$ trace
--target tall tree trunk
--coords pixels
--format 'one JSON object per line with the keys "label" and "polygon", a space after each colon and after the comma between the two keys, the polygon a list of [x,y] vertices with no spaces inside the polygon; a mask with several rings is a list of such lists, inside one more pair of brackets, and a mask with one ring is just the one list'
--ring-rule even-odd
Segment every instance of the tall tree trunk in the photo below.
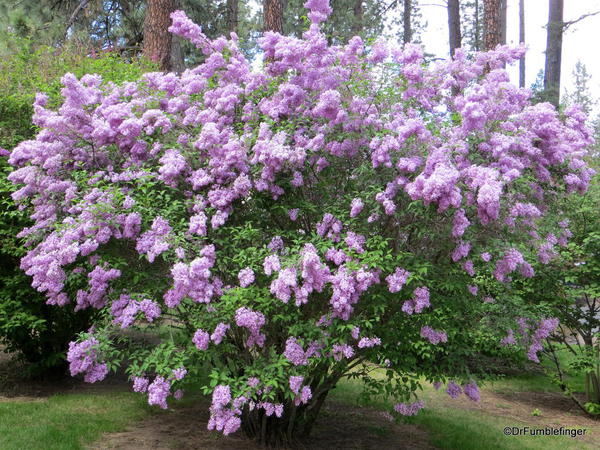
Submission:
{"label": "tall tree trunk", "polygon": [[160,71],[169,71],[173,68],[172,59],[172,36],[168,29],[171,24],[170,14],[176,9],[176,0],[147,0],[144,22],[143,53],[147,58],[159,64]]}
{"label": "tall tree trunk", "polygon": [[448,0],[448,21],[449,37],[450,53],[451,57],[454,57],[455,50],[461,47],[461,34],[460,11],[460,0]]}
{"label": "tall tree trunk", "polygon": [[264,27],[264,31],[272,31],[276,32],[283,33],[283,7],[282,0],[263,0],[263,9]]}
{"label": "tall tree trunk", "polygon": [[481,27],[480,20],[480,7],[479,0],[475,0],[475,50],[480,52],[481,48],[481,38],[480,40],[481,35],[480,31]]}
{"label": "tall tree trunk", "polygon": [[226,5],[226,23],[228,32],[233,32],[237,33],[238,24],[239,4],[239,0],[227,0]]}
{"label": "tall tree trunk", "polygon": [[484,50],[491,50],[495,49],[497,45],[501,43],[501,4],[502,0],[484,0]]}
{"label": "tall tree trunk", "polygon": [[361,33],[364,28],[364,15],[363,0],[355,0],[353,10],[353,18],[352,31],[353,35],[357,35]]}
{"label": "tall tree trunk", "polygon": [[547,41],[545,67],[544,82],[544,88],[546,92],[548,101],[558,107],[560,99],[560,88],[561,66],[562,49],[563,27],[564,25],[563,20],[564,0],[549,0],[549,19],[547,29]]}
{"label": "tall tree trunk", "polygon": [[[524,4],[525,0],[519,0],[519,43],[524,44],[525,42],[525,15]],[[525,55],[519,60],[519,85],[521,88],[525,87],[525,78],[526,72],[525,59]]]}
{"label": "tall tree trunk", "polygon": [[407,43],[411,42],[412,38],[412,25],[411,20],[412,0],[404,0],[403,21],[403,43]]}
{"label": "tall tree trunk", "polygon": [[501,0],[500,11],[500,44],[507,44],[507,0]]}

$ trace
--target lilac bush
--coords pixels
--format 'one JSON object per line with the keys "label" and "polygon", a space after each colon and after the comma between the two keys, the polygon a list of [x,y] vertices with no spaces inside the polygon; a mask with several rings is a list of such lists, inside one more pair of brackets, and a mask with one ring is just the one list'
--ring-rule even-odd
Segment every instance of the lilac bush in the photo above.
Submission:
{"label": "lilac bush", "polygon": [[[187,386],[200,382],[204,393],[213,395],[209,428],[228,434],[240,429],[267,442],[284,441],[308,434],[327,395],[343,377],[361,377],[366,393],[393,396],[398,414],[415,415],[424,405],[415,395],[423,380],[446,385],[449,394],[480,398],[467,357],[476,351],[476,330],[493,328],[494,318],[481,314],[490,297],[478,278],[491,273],[502,283],[534,273],[520,248],[544,247],[543,231],[553,229],[557,214],[548,214],[557,198],[586,190],[592,172],[583,161],[592,139],[580,109],[570,107],[560,114],[549,104],[530,104],[531,91],[513,86],[502,66],[519,59],[524,50],[505,47],[471,56],[457,50],[454,60],[427,65],[421,47],[408,44],[401,47],[379,40],[369,48],[356,36],[345,46],[329,46],[319,26],[331,11],[328,0],[308,0],[311,22],[302,39],[267,32],[260,41],[265,63],[257,72],[241,52],[235,35],[210,41],[181,11],[173,13],[171,31],[193,42],[204,55],[204,63],[181,74],[150,72],[137,81],[114,86],[93,75],[62,77],[64,104],[56,111],[47,108],[44,95],[36,97],[34,121],[41,129],[35,140],[23,142],[10,154],[11,180],[20,186],[13,196],[31,211],[35,224],[22,232],[32,246],[21,265],[51,305],[102,310],[95,328],[72,345],[71,366],[94,381],[126,359],[135,391],[148,393],[148,401],[163,408]],[[158,346],[135,338],[135,330],[159,334]],[[504,328],[498,330],[498,342],[506,335]]]}

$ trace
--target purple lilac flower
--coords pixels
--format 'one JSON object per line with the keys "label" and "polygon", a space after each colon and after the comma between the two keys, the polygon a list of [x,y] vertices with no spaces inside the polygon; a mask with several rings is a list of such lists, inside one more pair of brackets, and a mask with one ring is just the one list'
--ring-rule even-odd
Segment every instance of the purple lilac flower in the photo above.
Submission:
{"label": "purple lilac flower", "polygon": [[200,329],[195,332],[195,333],[192,339],[192,341],[196,346],[199,350],[206,350],[208,347],[210,341],[210,337],[209,333],[201,329]]}
{"label": "purple lilac flower", "polygon": [[298,394],[300,391],[300,389],[304,380],[304,376],[290,376],[289,381],[289,385],[291,390],[294,394]]}
{"label": "purple lilac flower", "polygon": [[291,337],[287,339],[285,348],[284,355],[292,364],[296,366],[303,365],[308,365],[307,357],[303,349],[295,338]]}
{"label": "purple lilac flower", "polygon": [[143,377],[134,377],[133,380],[134,382],[133,387],[133,391],[135,392],[142,393],[146,392],[149,384],[149,380],[147,378]]}
{"label": "purple lilac flower", "polygon": [[376,337],[372,338],[362,337],[364,338],[361,338],[358,344],[358,348],[368,348],[376,346],[381,344],[381,342],[380,338]]}
{"label": "purple lilac flower", "polygon": [[514,331],[510,328],[507,332],[507,336],[502,339],[500,343],[504,346],[513,345],[517,343],[514,335]]}
{"label": "purple lilac flower", "polygon": [[240,282],[240,286],[244,288],[248,286],[254,282],[255,278],[254,271],[250,268],[246,268],[242,270],[238,273],[238,278]]}
{"label": "purple lilac flower", "polygon": [[420,333],[421,337],[425,338],[434,345],[440,343],[440,342],[445,343],[447,342],[447,336],[445,332],[437,331],[428,326],[423,326]]}
{"label": "purple lilac flower", "polygon": [[297,208],[293,208],[295,209],[291,209],[288,211],[288,215],[290,219],[290,220],[295,221],[297,220],[299,212],[299,209]]}
{"label": "purple lilac flower", "polygon": [[219,323],[215,328],[211,336],[210,335],[210,340],[212,340],[217,345],[221,343],[226,333],[229,329],[230,325],[223,323]]}
{"label": "purple lilac flower", "polygon": [[106,363],[94,363],[90,368],[85,374],[84,381],[89,383],[93,383],[97,381],[101,381],[105,378],[108,373],[108,367]]}
{"label": "purple lilac flower", "polygon": [[417,414],[424,406],[424,402],[422,401],[411,403],[399,403],[394,406],[394,410],[400,414],[406,416],[413,416]]}
{"label": "purple lilac flower", "polygon": [[411,273],[401,268],[397,268],[393,274],[389,275],[386,279],[388,286],[389,292],[393,293],[398,292],[401,290]]}
{"label": "purple lilac flower", "polygon": [[177,380],[180,380],[184,378],[187,374],[187,369],[183,368],[185,367],[179,367],[181,368],[174,369],[172,372],[173,378]]}
{"label": "purple lilac flower", "polygon": [[231,400],[231,391],[229,386],[225,385],[219,385],[213,390],[212,401],[213,406],[217,406],[222,407],[227,405]]}
{"label": "purple lilac flower", "polygon": [[451,381],[447,384],[447,388],[446,391],[449,396],[454,399],[456,399],[462,392],[462,390],[460,386],[453,381]]}
{"label": "purple lilac flower", "polygon": [[363,201],[359,198],[354,198],[351,203],[351,208],[350,217],[354,218],[355,217],[359,215],[362,210],[364,206],[364,205]]}
{"label": "purple lilac flower", "polygon": [[480,400],[480,393],[477,384],[473,381],[472,381],[464,385],[463,389],[466,396],[471,400],[475,402],[479,402]]}
{"label": "purple lilac flower", "polygon": [[163,409],[167,409],[167,404],[166,400],[170,392],[170,383],[162,377],[158,376],[148,387],[148,405],[156,405]]}
{"label": "purple lilac flower", "polygon": [[237,309],[235,314],[236,324],[240,327],[246,328],[249,332],[249,336],[245,344],[249,348],[250,348],[256,345],[260,347],[264,346],[265,335],[260,332],[260,329],[265,325],[266,321],[264,316],[262,313],[254,311],[248,308],[244,307]]}
{"label": "purple lilac flower", "polygon": [[275,272],[278,272],[281,268],[279,259],[277,255],[270,255],[265,258],[263,265],[264,269],[266,275],[270,275]]}
{"label": "purple lilac flower", "polygon": [[429,297],[429,291],[427,287],[419,287],[414,290],[412,299],[404,302],[402,307],[402,311],[410,315],[414,313],[421,313],[423,309],[430,306]]}

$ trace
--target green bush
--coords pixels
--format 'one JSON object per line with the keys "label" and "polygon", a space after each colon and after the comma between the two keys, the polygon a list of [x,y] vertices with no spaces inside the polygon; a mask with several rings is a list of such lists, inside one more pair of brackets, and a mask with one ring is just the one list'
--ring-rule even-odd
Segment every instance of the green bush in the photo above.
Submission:
{"label": "green bush", "polygon": [[[0,341],[8,352],[15,352],[28,363],[32,373],[36,375],[48,375],[60,373],[65,370],[64,353],[68,343],[79,332],[90,327],[90,311],[73,312],[72,308],[56,308],[45,304],[44,296],[32,288],[30,278],[19,269],[19,261],[25,252],[24,242],[17,237],[17,233],[30,223],[28,216],[16,208],[10,196],[14,186],[6,179],[10,169],[4,157],[0,156]],[[48,93],[50,103],[58,104],[60,100],[60,77],[68,72],[81,76],[86,73],[99,73],[105,80],[117,83],[135,80],[144,72],[153,69],[151,65],[142,61],[128,61],[113,53],[89,56],[83,49],[71,48],[67,46],[59,50],[51,47],[36,47],[29,39],[13,38],[7,43],[8,52],[0,55],[0,148],[11,149],[20,142],[34,136],[36,129],[32,122],[33,102],[36,92]]]}

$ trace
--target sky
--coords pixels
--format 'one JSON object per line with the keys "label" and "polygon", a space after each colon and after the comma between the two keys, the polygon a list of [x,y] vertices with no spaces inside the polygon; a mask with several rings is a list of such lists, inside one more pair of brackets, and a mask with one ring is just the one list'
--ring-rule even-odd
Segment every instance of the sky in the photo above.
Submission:
{"label": "sky", "polygon": [[[566,90],[572,90],[572,72],[578,60],[583,62],[591,76],[590,89],[594,97],[600,98],[600,26],[600,15],[587,18],[568,28],[563,37],[561,77],[563,95]],[[539,71],[544,68],[546,41],[546,25],[548,21],[549,0],[525,0],[525,38],[528,50],[526,57],[526,86],[532,85]],[[444,0],[420,0],[423,18],[427,23],[427,27],[421,37],[426,50],[440,57],[448,57],[448,34],[447,15]],[[564,20],[569,21],[591,12],[600,11],[600,0],[564,0]],[[516,45],[519,41],[518,0],[507,0],[507,43]],[[518,84],[518,64],[509,69],[512,81]]]}

